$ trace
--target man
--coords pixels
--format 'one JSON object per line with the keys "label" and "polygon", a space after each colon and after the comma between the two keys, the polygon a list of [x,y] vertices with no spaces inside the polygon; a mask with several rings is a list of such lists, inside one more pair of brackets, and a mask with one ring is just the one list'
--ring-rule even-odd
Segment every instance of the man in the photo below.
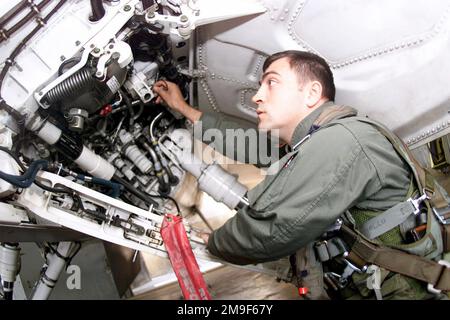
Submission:
{"label": "man", "polygon": [[[367,284],[371,276],[362,272],[348,272],[349,262],[344,258],[347,253],[342,250],[336,259],[316,259],[321,242],[316,242],[341,218],[358,229],[364,222],[410,197],[415,189],[410,169],[385,136],[372,125],[353,119],[357,112],[353,108],[334,106],[335,90],[332,73],[326,61],[314,54],[296,51],[284,51],[271,56],[264,62],[261,86],[252,100],[258,105],[258,129],[277,132],[280,139],[290,145],[291,151],[278,162],[279,170],[248,192],[249,206],[238,210],[237,214],[209,236],[207,247],[210,252],[224,260],[236,264],[247,264],[271,261],[290,256],[293,267],[294,281],[311,298],[325,298],[329,295],[342,298],[397,298],[419,299],[429,298],[425,283],[382,269],[375,269],[381,289]],[[179,112],[193,122],[202,121],[203,129],[214,128],[224,129],[224,115],[200,112],[186,103],[176,85],[168,82],[157,82],[153,89],[158,95],[158,102],[165,101],[168,106]],[[377,237],[374,242],[399,245],[406,243],[405,236],[398,226]]]}

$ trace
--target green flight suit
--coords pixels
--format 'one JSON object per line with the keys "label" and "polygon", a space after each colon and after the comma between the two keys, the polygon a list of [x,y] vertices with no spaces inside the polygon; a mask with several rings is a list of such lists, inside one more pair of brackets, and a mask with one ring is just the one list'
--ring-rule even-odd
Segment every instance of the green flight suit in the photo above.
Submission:
{"label": "green flight suit", "polygon": [[[283,156],[277,165],[278,170],[248,192],[249,206],[241,209],[220,228],[214,231],[210,236],[207,247],[210,253],[233,264],[248,264],[272,261],[291,255],[320,237],[346,210],[353,208],[370,211],[382,212],[405,200],[410,184],[411,173],[408,167],[394,149],[389,141],[370,124],[348,120],[321,129],[314,133],[294,151]],[[294,146],[308,135],[313,124],[323,111],[335,103],[327,102],[315,110],[299,123],[294,133],[291,145]],[[230,118],[218,114],[204,113],[201,118],[203,131],[216,127],[225,133],[225,129],[235,126]]]}
{"label": "green flight suit", "polygon": [[[283,167],[291,156],[290,152],[280,159],[278,173],[269,176],[248,193],[250,206],[242,209],[222,227],[212,233],[208,245],[208,250],[213,254],[234,264],[248,264],[275,260],[292,254],[302,247],[318,238],[346,210],[355,206],[364,209],[383,211],[404,200],[410,183],[410,174],[409,170],[387,139],[370,125],[356,121],[332,126],[319,130],[301,145],[297,154],[291,160],[287,167]],[[291,144],[294,145],[307,135],[313,123],[324,109],[334,103],[328,102],[318,108],[302,121],[295,130]],[[219,114],[204,113],[201,118],[203,130],[215,128],[225,131],[230,125],[230,120]]]}

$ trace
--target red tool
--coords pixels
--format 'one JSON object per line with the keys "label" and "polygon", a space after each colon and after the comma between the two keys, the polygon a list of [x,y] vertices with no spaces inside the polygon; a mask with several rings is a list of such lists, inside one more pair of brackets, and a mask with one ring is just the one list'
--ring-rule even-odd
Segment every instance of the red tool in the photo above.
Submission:
{"label": "red tool", "polygon": [[178,279],[183,295],[186,300],[210,300],[211,298],[201,272],[194,255],[184,227],[182,221],[182,217],[169,214],[165,216],[161,229],[161,234],[173,268]]}

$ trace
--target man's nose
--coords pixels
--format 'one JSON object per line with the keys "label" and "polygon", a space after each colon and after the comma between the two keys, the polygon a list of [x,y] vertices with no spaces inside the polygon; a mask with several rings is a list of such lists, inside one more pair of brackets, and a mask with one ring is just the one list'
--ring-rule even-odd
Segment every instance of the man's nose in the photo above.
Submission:
{"label": "man's nose", "polygon": [[262,93],[262,91],[261,87],[260,87],[257,92],[252,98],[252,101],[257,104],[259,104],[263,102]]}

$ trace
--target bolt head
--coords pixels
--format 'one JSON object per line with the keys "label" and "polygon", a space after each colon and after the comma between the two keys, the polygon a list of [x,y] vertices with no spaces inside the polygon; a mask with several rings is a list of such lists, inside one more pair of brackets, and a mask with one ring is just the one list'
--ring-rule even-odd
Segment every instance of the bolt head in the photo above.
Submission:
{"label": "bolt head", "polygon": [[94,53],[99,53],[100,51],[100,49],[99,48],[95,48],[94,51]]}
{"label": "bolt head", "polygon": [[124,7],[124,11],[126,11],[126,12],[131,10],[131,6],[129,5],[125,5]]}
{"label": "bolt head", "polygon": [[181,15],[180,17],[180,21],[183,22],[187,22],[188,21],[188,17],[185,15]]}

